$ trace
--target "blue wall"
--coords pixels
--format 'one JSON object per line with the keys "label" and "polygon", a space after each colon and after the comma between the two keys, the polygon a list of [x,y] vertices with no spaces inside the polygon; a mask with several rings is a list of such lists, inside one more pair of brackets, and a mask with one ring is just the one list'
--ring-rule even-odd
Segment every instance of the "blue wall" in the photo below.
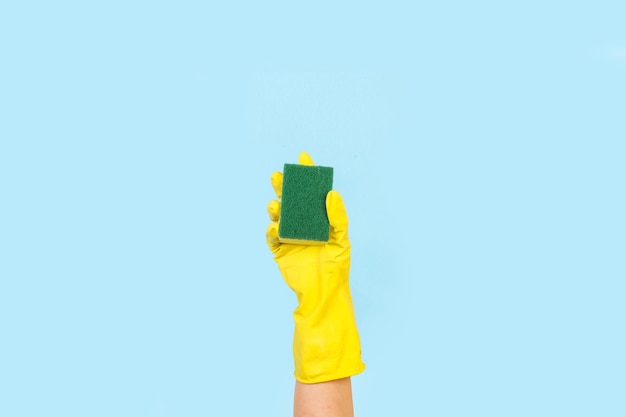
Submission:
{"label": "blue wall", "polygon": [[625,414],[625,241],[626,35],[621,2],[505,5],[483,2],[412,6],[402,4],[209,6],[199,2],[151,2],[91,4],[60,2],[2,7],[0,89],[0,416],[291,416],[293,388],[291,343],[295,297],[285,285],[265,245],[266,205],[273,196],[268,176],[306,149],[318,164],[335,167],[335,188],[343,194],[349,214],[353,249],[352,288],[367,371],[353,380],[356,414],[361,417],[388,415],[461,416],[616,416]]}

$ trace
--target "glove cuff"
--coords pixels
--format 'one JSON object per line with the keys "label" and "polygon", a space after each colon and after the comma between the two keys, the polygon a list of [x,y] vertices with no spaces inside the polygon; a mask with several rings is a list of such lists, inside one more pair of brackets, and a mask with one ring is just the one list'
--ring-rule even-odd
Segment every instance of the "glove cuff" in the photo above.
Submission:
{"label": "glove cuff", "polygon": [[294,311],[295,328],[293,346],[295,367],[294,376],[298,381],[309,384],[323,382],[348,377],[361,373],[366,368],[361,358],[360,338],[358,332],[349,289],[345,288],[321,306],[303,315],[301,306]]}

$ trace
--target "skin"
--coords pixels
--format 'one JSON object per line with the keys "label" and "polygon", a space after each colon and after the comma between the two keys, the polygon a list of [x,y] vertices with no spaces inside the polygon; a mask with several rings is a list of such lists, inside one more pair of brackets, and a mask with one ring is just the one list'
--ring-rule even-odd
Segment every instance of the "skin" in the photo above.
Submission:
{"label": "skin", "polygon": [[354,417],[352,395],[351,380],[349,377],[321,383],[313,384],[306,384],[296,381],[294,397],[294,417]]}

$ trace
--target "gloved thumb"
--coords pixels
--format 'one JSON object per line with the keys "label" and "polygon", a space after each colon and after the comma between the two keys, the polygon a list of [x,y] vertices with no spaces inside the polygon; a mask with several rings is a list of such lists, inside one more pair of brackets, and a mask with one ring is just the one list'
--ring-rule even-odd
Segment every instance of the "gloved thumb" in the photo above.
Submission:
{"label": "gloved thumb", "polygon": [[339,192],[332,190],[326,195],[326,206],[329,222],[331,227],[330,234],[330,242],[340,242],[347,238],[348,230],[348,219],[347,214],[343,200]]}

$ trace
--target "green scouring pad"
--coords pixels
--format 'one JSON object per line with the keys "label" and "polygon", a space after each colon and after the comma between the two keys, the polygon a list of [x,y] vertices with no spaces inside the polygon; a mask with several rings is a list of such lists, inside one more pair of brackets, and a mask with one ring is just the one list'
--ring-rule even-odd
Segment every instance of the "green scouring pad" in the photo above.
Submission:
{"label": "green scouring pad", "polygon": [[279,230],[279,241],[288,243],[309,244],[323,244],[329,241],[330,228],[326,208],[326,194],[332,190],[333,174],[333,167],[311,166],[295,164],[284,164]]}

